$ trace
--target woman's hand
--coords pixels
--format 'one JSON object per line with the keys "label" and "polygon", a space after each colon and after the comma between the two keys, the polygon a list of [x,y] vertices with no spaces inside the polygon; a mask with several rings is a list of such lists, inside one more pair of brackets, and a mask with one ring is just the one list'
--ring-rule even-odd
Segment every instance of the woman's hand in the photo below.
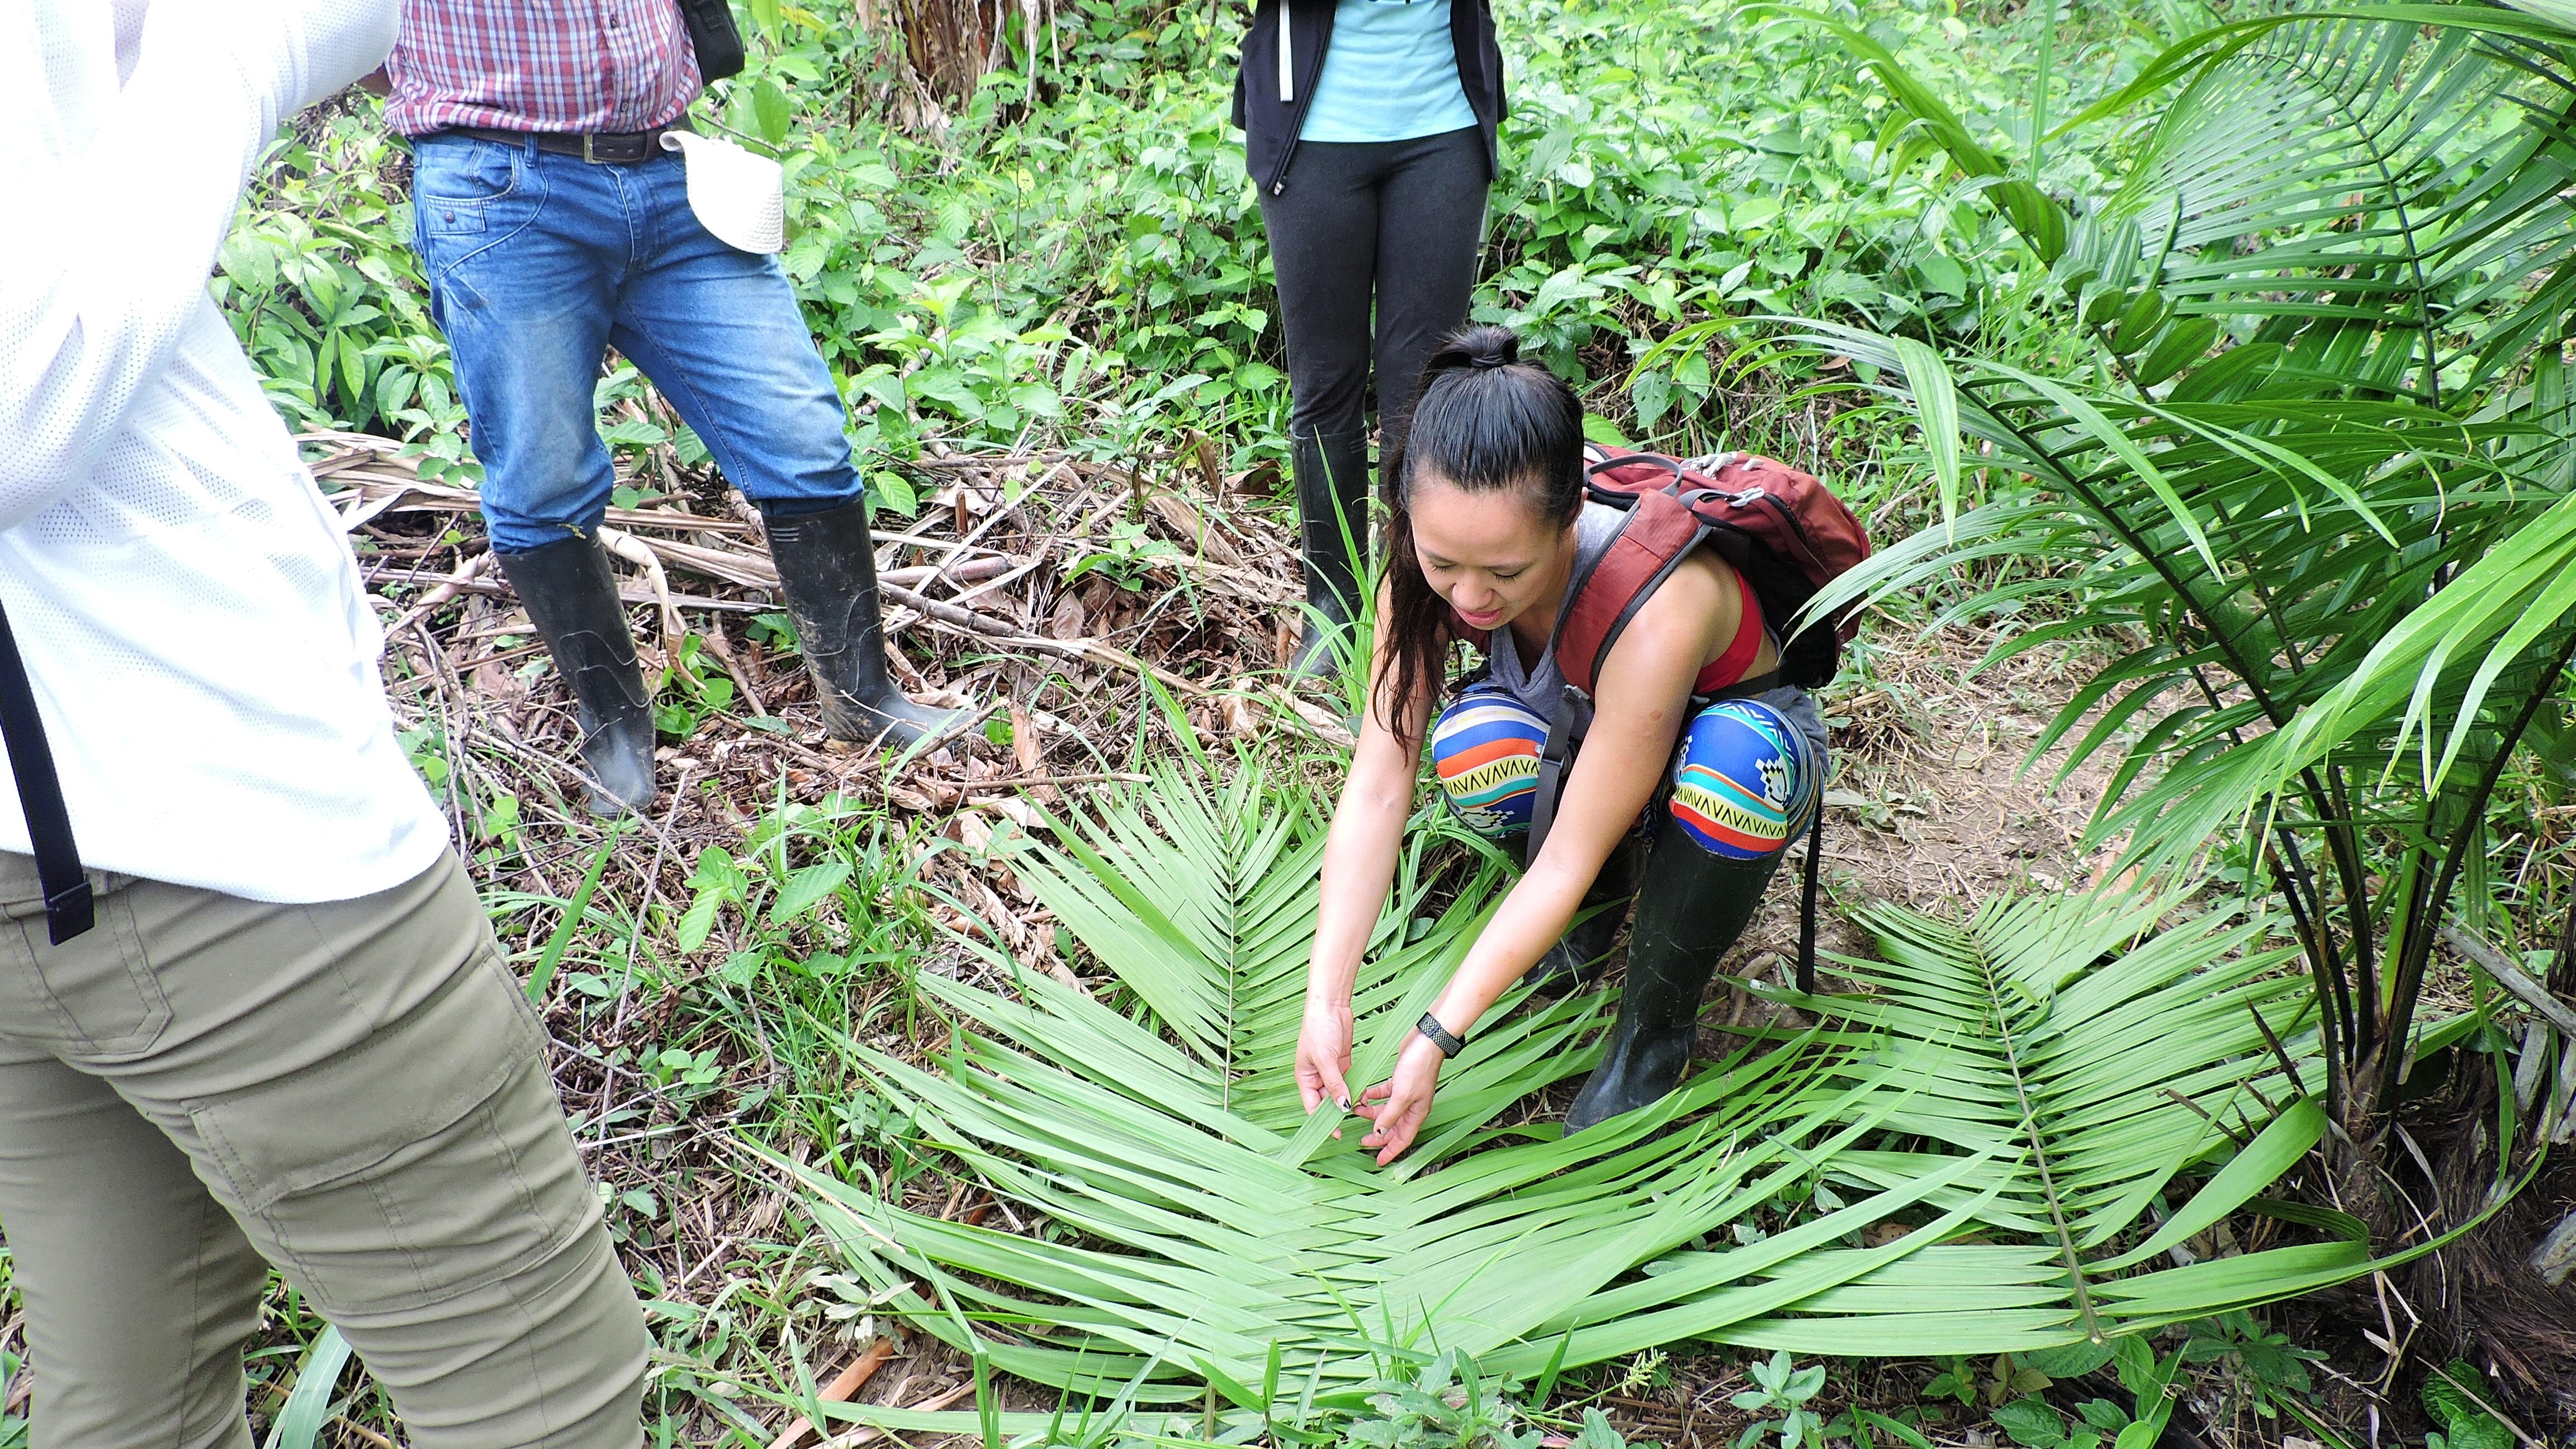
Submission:
{"label": "woman's hand", "polygon": [[[1294,1066],[1308,1115],[1329,1100],[1338,1114],[1351,1110],[1350,1069],[1354,1030],[1351,1000],[1367,944],[1389,895],[1414,794],[1429,714],[1428,699],[1416,704],[1397,730],[1376,707],[1364,711],[1353,763],[1338,800],[1322,857],[1321,890],[1309,959],[1306,1001]],[[1372,695],[1387,666],[1388,633],[1380,631],[1372,664]],[[1380,609],[1390,607],[1381,589]]]}
{"label": "woman's hand", "polygon": [[1445,1059],[1437,1044],[1417,1033],[1409,1035],[1390,1080],[1369,1088],[1356,1112],[1373,1120],[1373,1129],[1361,1142],[1362,1148],[1378,1148],[1377,1165],[1386,1166],[1411,1146],[1433,1102],[1438,1070]]}
{"label": "woman's hand", "polygon": [[1297,1048],[1296,1074],[1306,1112],[1310,1115],[1328,1099],[1339,1112],[1352,1108],[1346,1080],[1350,1067],[1354,1027],[1353,1014],[1347,997],[1334,1001],[1319,1002],[1310,998],[1306,1007]]}

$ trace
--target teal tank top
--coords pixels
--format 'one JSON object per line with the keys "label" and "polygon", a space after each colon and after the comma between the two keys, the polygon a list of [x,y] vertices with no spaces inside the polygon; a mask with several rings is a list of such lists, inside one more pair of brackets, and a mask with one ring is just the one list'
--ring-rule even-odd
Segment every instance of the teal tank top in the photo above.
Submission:
{"label": "teal tank top", "polygon": [[1474,126],[1479,122],[1460,81],[1451,29],[1451,0],[1338,0],[1324,63],[1298,135],[1302,142],[1379,142],[1413,139]]}

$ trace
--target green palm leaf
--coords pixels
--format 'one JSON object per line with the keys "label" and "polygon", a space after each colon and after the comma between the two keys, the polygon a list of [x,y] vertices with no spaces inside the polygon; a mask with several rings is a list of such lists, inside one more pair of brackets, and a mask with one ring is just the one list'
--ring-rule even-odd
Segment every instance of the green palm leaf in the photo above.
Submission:
{"label": "green palm leaf", "polygon": [[[2182,42],[2072,125],[2162,105],[2118,189],[2094,201],[2042,197],[1867,35],[1837,32],[1962,172],[1984,185],[2061,294],[2063,335],[2091,364],[2088,380],[1807,324],[1813,335],[1905,385],[1928,433],[1956,427],[2029,483],[1878,555],[1811,603],[1811,614],[1930,583],[1964,563],[2018,565],[1944,614],[2040,616],[2004,653],[2078,636],[2118,641],[2034,745],[2034,757],[2071,737],[2067,771],[2107,748],[2118,754],[2093,837],[2127,839],[2127,861],[2157,871],[2228,849],[2251,857],[2289,913],[2326,1009],[2333,1103],[2361,1142],[2403,1073],[2416,996],[2455,886],[2479,859],[2486,804],[2576,657],[2576,453],[2563,341],[2576,314],[2576,58],[2562,5],[2532,3],[2530,14],[2469,4],[2296,9],[2230,22]],[[2370,861],[2383,848],[2402,855],[2395,900],[2385,899]]]}
{"label": "green palm leaf", "polygon": [[[1065,1391],[1180,1404],[1210,1385],[1250,1409],[1268,1367],[1331,1404],[1399,1361],[1460,1348],[1491,1371],[1527,1376],[1687,1338],[1835,1353],[1993,1353],[2115,1334],[2273,1297],[2366,1270],[2366,1248],[2338,1225],[2299,1227],[2296,1244],[2206,1263],[2182,1261],[2186,1242],[2257,1199],[2318,1140],[2317,1043],[2267,923],[2222,913],[2182,919],[2174,896],[1994,903],[1961,925],[1890,909],[1869,916],[1886,959],[1846,964],[1872,990],[1858,998],[1781,998],[1825,1019],[1810,1031],[1760,1034],[1654,1107],[1570,1138],[1519,1110],[1530,1095],[1589,1068],[1614,997],[1527,1002],[1488,1021],[1448,1072],[1422,1142],[1395,1170],[1379,1171],[1351,1133],[1287,1151],[1330,1123],[1300,1124],[1289,1070],[1322,830],[1312,790],[1245,765],[1225,784],[1174,767],[1016,855],[1023,878],[1134,996],[1126,1011],[1038,976],[1010,996],[930,977],[923,984],[965,1027],[940,1071],[845,1046],[918,1149],[935,1150],[1046,1229],[1033,1235],[949,1222],[892,1205],[864,1184],[793,1166],[810,1216],[901,1315],[1000,1369]],[[1502,881],[1489,865],[1434,891],[1436,854],[1416,851],[1376,936],[1375,984],[1361,993],[1356,1080],[1369,1080],[1488,917]]]}

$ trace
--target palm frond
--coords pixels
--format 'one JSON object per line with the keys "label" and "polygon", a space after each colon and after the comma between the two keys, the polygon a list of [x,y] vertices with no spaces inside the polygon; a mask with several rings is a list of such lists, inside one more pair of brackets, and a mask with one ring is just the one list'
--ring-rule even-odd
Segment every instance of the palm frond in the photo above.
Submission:
{"label": "palm frond", "polygon": [[2551,64],[2555,48],[2531,36],[2446,24],[2428,34],[2400,18],[2363,9],[2288,19],[2215,53],[2164,110],[2145,152],[2105,212],[2133,220],[2167,257],[2157,284],[2178,313],[2276,320],[2264,339],[2286,343],[2288,365],[2339,379],[2365,379],[2438,403],[2455,358],[2485,352],[2497,337],[2526,338],[2531,304],[2564,310],[2565,298],[2523,298],[2532,272],[2562,263],[2576,234],[2576,218],[2557,196],[2572,178],[2565,125],[2576,95]]}
{"label": "palm frond", "polygon": [[[1823,1019],[1812,1030],[1758,1034],[1655,1106],[1570,1138],[1518,1109],[1531,1094],[1590,1067],[1613,996],[1534,1002],[1488,1021],[1447,1074],[1421,1145],[1392,1171],[1297,1119],[1278,989],[1300,977],[1321,831],[1309,788],[1245,767],[1223,785],[1175,769],[1016,857],[1025,879],[1134,997],[1125,1011],[1039,976],[1021,981],[1017,1000],[956,982],[924,980],[962,1026],[944,1070],[924,1070],[850,1043],[851,1058],[911,1138],[1045,1226],[1034,1235],[950,1222],[888,1202],[868,1185],[797,1167],[806,1210],[896,1312],[1001,1369],[1065,1391],[1175,1404],[1210,1386],[1251,1409],[1265,1374],[1345,1397],[1394,1363],[1460,1348],[1489,1370],[1525,1376],[1690,1338],[1831,1353],[1983,1353],[2104,1337],[2279,1296],[2366,1269],[2356,1234],[2305,1220],[2283,1245],[2218,1261],[2180,1262],[2189,1241],[2257,1200],[2317,1142],[2318,1040],[2265,921],[2224,914],[2185,918],[2170,895],[1993,903],[1962,925],[1889,909],[1870,916],[1886,960],[1847,963],[1869,995],[1782,999]],[[1490,867],[1470,872],[1436,908],[1430,869],[1416,859],[1376,935],[1375,985],[1362,993],[1357,1080],[1370,1080],[1488,916],[1502,882]]]}
{"label": "palm frond", "polygon": [[[2227,22],[2171,48],[2128,87],[2069,124],[2163,106],[2121,187],[2096,204],[2059,202],[2010,169],[1874,40],[1843,30],[1844,41],[1963,172],[1980,180],[2064,297],[2063,336],[2090,355],[2091,381],[1807,325],[1908,392],[1929,431],[1959,429],[2033,486],[1996,488],[1988,504],[1879,556],[1811,604],[1810,614],[1929,581],[1965,561],[2025,564],[1953,606],[1946,618],[2054,606],[2008,649],[2079,635],[2118,642],[2034,745],[2034,756],[2072,736],[2067,770],[2109,747],[2120,756],[2092,826],[2096,840],[2126,837],[2128,862],[2157,870],[2227,849],[2268,877],[2288,909],[2329,1015],[2336,1111],[2357,1079],[2365,1112],[2395,1089],[2416,983],[2501,773],[2576,653],[2576,446],[2562,344],[2576,318],[2576,84],[2563,7],[2531,4],[2532,15],[2472,4],[2307,8]],[[2407,856],[2401,902],[2376,901],[2370,851],[2391,841]]]}
{"label": "palm frond", "polygon": [[[2076,634],[2130,641],[2071,696],[2033,746],[2034,756],[2075,737],[2067,771],[2130,730],[2094,826],[2098,840],[2128,834],[2134,863],[2164,869],[2224,838],[2278,792],[2302,792],[2321,766],[2375,778],[2414,747],[2422,764],[2390,808],[2407,809],[2471,753],[2492,759],[2497,717],[2549,683],[2523,664],[2576,631],[2576,498],[2561,433],[2565,404],[2539,395],[2497,415],[2461,422],[2404,400],[2323,400],[2299,390],[2214,401],[2144,401],[2113,388],[2050,383],[2008,365],[1955,359],[1951,414],[1993,459],[2029,474],[2045,491],[2013,493],[1888,548],[1820,594],[1810,612],[1920,589],[1965,563],[2009,557],[2029,565],[2008,583],[1963,598],[1943,620],[2047,603],[2058,622],[2017,633],[1998,653],[2022,652]],[[1807,322],[1812,337],[1900,377],[1900,356],[1889,339]],[[2299,801],[2311,819],[2337,814],[2319,796]],[[2133,468],[2124,454],[2152,450],[2153,473]]]}

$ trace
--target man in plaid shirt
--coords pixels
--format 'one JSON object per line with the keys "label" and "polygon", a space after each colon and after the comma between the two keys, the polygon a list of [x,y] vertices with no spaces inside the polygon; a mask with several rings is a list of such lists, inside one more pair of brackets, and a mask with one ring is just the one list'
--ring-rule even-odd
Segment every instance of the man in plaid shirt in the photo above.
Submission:
{"label": "man in plaid shirt", "polygon": [[388,123],[414,142],[415,239],[485,473],[481,496],[493,553],[548,645],[576,701],[594,813],[644,807],[654,795],[652,706],[598,532],[615,478],[598,430],[594,390],[608,346],[637,363],[702,439],[728,479],[759,507],[807,668],[834,737],[903,747],[950,731],[965,718],[911,704],[887,678],[870,536],[839,397],[776,258],[740,250],[713,235],[690,208],[684,160],[662,142],[702,90],[701,68],[678,0],[409,0],[386,72]]}

